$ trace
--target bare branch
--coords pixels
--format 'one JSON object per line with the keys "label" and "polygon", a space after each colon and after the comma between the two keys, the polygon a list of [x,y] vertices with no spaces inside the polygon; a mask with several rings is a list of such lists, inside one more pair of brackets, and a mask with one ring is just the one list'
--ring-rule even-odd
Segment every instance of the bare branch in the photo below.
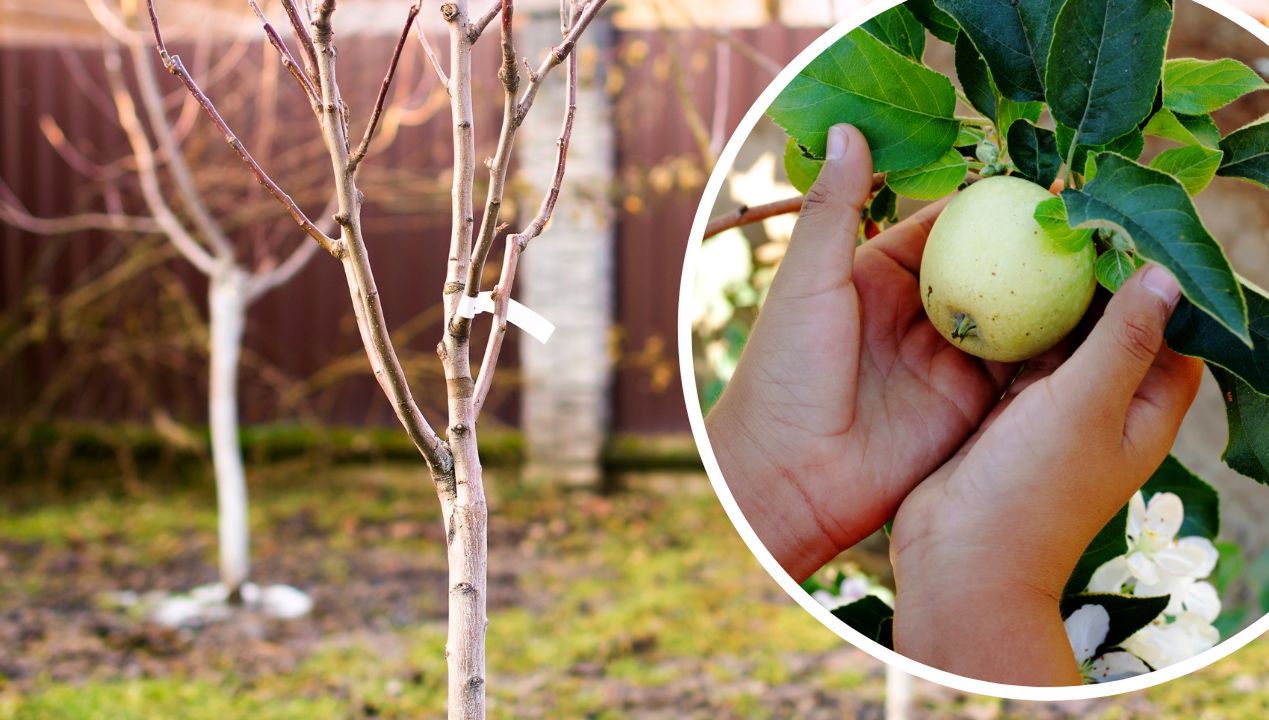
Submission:
{"label": "bare branch", "polygon": [[476,42],[486,28],[500,13],[503,5],[502,0],[494,0],[490,8],[476,20],[470,24],[468,32],[469,42],[473,44]]}
{"label": "bare branch", "polygon": [[214,274],[219,263],[194,237],[182,223],[166,202],[158,177],[155,157],[136,110],[122,77],[120,53],[112,46],[105,53],[105,64],[120,124],[133,151],[137,166],[137,174],[143,197],[155,219],[174,246],[188,261],[206,275]]}
{"label": "bare branch", "polygon": [[751,207],[743,206],[731,212],[713,219],[708,223],[703,238],[709,238],[730,229],[759,222],[769,218],[781,215],[800,212],[805,197],[799,196]]}
{"label": "bare branch", "polygon": [[[255,272],[248,282],[246,290],[247,300],[250,304],[268,292],[287,283],[306,266],[319,247],[316,243],[301,242],[286,259],[275,267]],[[319,217],[325,218],[323,225],[335,225],[333,217],[337,211],[339,200],[337,196],[333,196],[328,202]],[[323,227],[323,232],[330,233],[336,230],[332,227]]]}
{"label": "bare branch", "polygon": [[135,39],[129,47],[135,76],[138,84],[137,96],[144,107],[159,149],[171,173],[181,202],[189,212],[195,227],[207,241],[218,257],[231,257],[233,253],[231,241],[212,216],[203,200],[195,183],[193,174],[179,145],[174,136],[166,115],[159,83],[150,58],[139,41]]}
{"label": "bare branch", "polygon": [[148,9],[158,51],[165,68],[180,79],[230,145],[255,176],[258,182],[268,190],[284,207],[296,222],[328,252],[337,259],[345,252],[343,247],[316,227],[305,215],[292,198],[281,189],[265,172],[235,135],[209,99],[188,72],[178,56],[170,55],[163,40],[153,0],[147,0]]}
{"label": "bare branch", "polygon": [[335,73],[336,55],[334,50],[331,17],[335,10],[335,0],[321,0],[313,22],[315,44],[318,56],[318,75],[322,94],[321,117],[322,133],[334,168],[339,210],[335,217],[341,228],[341,239],[347,253],[342,259],[358,326],[368,358],[375,376],[407,433],[434,472],[442,475],[450,471],[452,460],[449,450],[424,417],[415,401],[389,334],[363,235],[360,218],[362,196],[356,185],[355,173],[349,165],[347,130],[343,121],[342,102]]}
{"label": "bare branch", "polygon": [[590,0],[581,11],[569,31],[560,44],[552,48],[536,70],[530,73],[530,82],[519,104],[518,117],[522,120],[531,107],[538,91],[549,72],[565,60],[572,52],[579,38],[606,3],[606,0]]}
{"label": "bare branch", "polygon": [[533,220],[522,231],[507,238],[506,249],[498,283],[493,292],[495,306],[493,322],[475,388],[475,412],[479,414],[491,388],[506,330],[506,320],[519,257],[530,241],[540,235],[552,216],[561,191],[576,113],[577,79],[577,58],[575,52],[568,57],[566,69],[566,110],[557,144],[555,171],[550,185]]}
{"label": "bare branch", "polygon": [[316,81],[318,77],[316,49],[313,40],[305,26],[305,21],[301,16],[294,0],[282,0],[282,4],[292,28],[293,32],[300,47],[306,73],[312,82]]}
{"label": "bare branch", "polygon": [[348,161],[351,168],[354,172],[367,153],[383,110],[385,101],[411,28],[420,10],[422,0],[415,0],[409,9],[406,21],[401,34],[395,47],[386,73],[361,142]]}
{"label": "bare branch", "polygon": [[423,22],[416,25],[416,31],[421,44],[428,60],[428,64],[433,68],[442,85],[449,89],[449,78],[438,56],[428,40]]}
{"label": "bare branch", "polygon": [[250,6],[261,22],[265,33],[270,43],[277,51],[283,65],[298,83],[308,99],[311,105],[315,106],[320,101],[318,93],[304,69],[300,68],[284,42],[273,26],[268,20],[256,0],[247,0]]}
{"label": "bare branch", "polygon": [[[475,243],[465,279],[465,294],[473,299],[479,292],[484,266],[493,243],[505,189],[506,176],[512,153],[516,133],[521,123],[518,111],[517,96],[519,85],[517,61],[512,28],[514,12],[514,0],[501,0],[501,40],[502,64],[499,73],[504,92],[504,106],[502,124],[495,153],[489,165],[490,178],[480,231]],[[454,332],[465,333],[470,320],[462,317],[454,317]]]}
{"label": "bare branch", "polygon": [[[800,212],[804,197],[798,196],[755,206],[741,206],[735,210],[711,219],[706,227],[703,238],[710,238],[727,230],[763,221],[772,217]],[[886,173],[873,173],[871,184],[871,193],[876,193],[885,186]]]}
{"label": "bare branch", "polygon": [[86,213],[55,218],[43,218],[32,215],[4,182],[0,180],[0,220],[31,233],[43,235],[53,235],[68,234],[86,231],[126,232],[147,234],[162,232],[161,226],[151,218],[130,216],[112,213]]}

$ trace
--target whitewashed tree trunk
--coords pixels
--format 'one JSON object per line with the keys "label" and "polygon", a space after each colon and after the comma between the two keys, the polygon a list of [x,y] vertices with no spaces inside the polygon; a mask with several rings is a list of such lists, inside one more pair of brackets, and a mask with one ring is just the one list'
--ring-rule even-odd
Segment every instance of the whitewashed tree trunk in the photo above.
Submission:
{"label": "whitewashed tree trunk", "polygon": [[235,600],[249,573],[247,490],[240,444],[237,400],[238,384],[238,369],[247,302],[247,274],[238,268],[228,264],[210,277],[209,299],[210,317],[210,365],[209,404],[211,445],[219,514],[219,562],[221,579]]}
{"label": "whitewashed tree trunk", "polygon": [[907,720],[910,716],[913,698],[912,678],[907,674],[887,664],[886,670],[885,699],[885,714],[886,720]]}

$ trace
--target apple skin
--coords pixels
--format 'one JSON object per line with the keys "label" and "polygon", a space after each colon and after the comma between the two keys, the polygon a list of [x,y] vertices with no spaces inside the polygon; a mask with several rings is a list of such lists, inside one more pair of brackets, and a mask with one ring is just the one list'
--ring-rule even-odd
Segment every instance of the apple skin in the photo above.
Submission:
{"label": "apple skin", "polygon": [[923,255],[920,272],[921,299],[931,323],[950,342],[966,352],[991,361],[1016,362],[1037,356],[1055,345],[1073,330],[1088,309],[1096,287],[1094,268],[1096,253],[1091,242],[1075,252],[1054,245],[1033,217],[1036,205],[1054,196],[1047,190],[1021,178],[997,176],[974,183],[951,201],[933,225]]}

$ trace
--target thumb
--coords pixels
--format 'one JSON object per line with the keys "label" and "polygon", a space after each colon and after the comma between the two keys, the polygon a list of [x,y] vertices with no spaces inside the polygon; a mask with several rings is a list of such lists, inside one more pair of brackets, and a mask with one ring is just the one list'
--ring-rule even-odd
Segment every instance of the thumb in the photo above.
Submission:
{"label": "thumb", "polygon": [[816,181],[807,192],[784,259],[781,264],[781,272],[797,277],[804,291],[824,285],[813,281],[818,277],[826,277],[836,286],[840,277],[850,277],[861,211],[871,191],[872,179],[872,161],[867,141],[859,130],[850,125],[840,124],[829,128],[825,161]]}
{"label": "thumb", "polygon": [[1165,268],[1150,262],[1136,271],[1111,299],[1103,315],[1085,341],[1054,375],[1054,382],[1070,400],[1081,405],[1125,414],[1134,394],[1150,370],[1163,346],[1165,327],[1182,293],[1177,281]]}

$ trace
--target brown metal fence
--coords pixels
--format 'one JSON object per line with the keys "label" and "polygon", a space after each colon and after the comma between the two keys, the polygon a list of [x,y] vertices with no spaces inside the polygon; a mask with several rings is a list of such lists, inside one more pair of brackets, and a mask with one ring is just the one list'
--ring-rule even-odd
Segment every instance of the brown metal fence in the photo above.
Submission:
{"label": "brown metal fence", "polygon": [[[713,124],[718,37],[706,31],[623,32],[617,34],[610,77],[617,127],[618,182],[610,194],[618,212],[614,408],[614,430],[643,433],[679,432],[687,429],[674,349],[679,273],[688,231],[709,169],[691,118]],[[64,378],[87,330],[66,329],[66,318],[49,337],[27,344],[14,361],[0,354],[0,420],[21,419],[40,407],[52,416],[85,419],[139,418],[157,403],[183,421],[202,418],[205,361],[180,321],[203,314],[205,282],[178,258],[160,264],[170,281],[166,290],[149,272],[121,285],[112,324],[118,328],[154,328],[155,342],[113,364],[87,362],[82,373]],[[391,412],[366,374],[338,264],[318,256],[289,284],[264,297],[250,310],[245,345],[243,411],[246,422],[274,421],[289,416],[340,424],[390,424]],[[390,152],[368,164],[364,173],[383,193],[368,196],[367,231],[386,312],[394,328],[411,335],[402,348],[415,375],[434,376],[435,293],[442,280],[448,225],[444,181],[450,165],[448,114],[444,109],[426,123],[402,129]],[[91,69],[101,57],[93,52],[43,48],[0,50],[0,176],[36,215],[52,217],[93,208],[100,195],[49,146],[39,126],[41,116],[52,117],[87,156],[104,161],[125,156],[123,135],[102,117],[108,115],[107,98],[94,95],[94,78],[78,76],[67,60]],[[99,233],[56,239],[28,235],[0,223],[0,351],[40,309],[29,292],[32,282],[48,287],[49,302],[126,250],[120,242]],[[747,56],[755,52],[783,65],[820,32],[774,26],[736,33],[723,123],[730,132],[772,76]],[[365,110],[378,83],[384,49],[380,42],[358,39],[341,48],[341,71],[352,108]],[[481,145],[492,144],[499,108],[489,101],[477,107]],[[497,417],[513,423],[519,407],[511,381],[497,408]],[[420,382],[424,404],[440,408],[437,382]],[[403,62],[406,83],[423,83],[421,62]],[[477,62],[493,77],[496,46],[489,44]],[[388,192],[400,173],[414,172],[407,191]],[[185,289],[188,309],[173,299],[172,282]],[[89,351],[107,357],[109,345],[88,344]],[[303,110],[294,120],[300,129],[312,121]],[[60,395],[50,394],[49,385],[66,385]],[[513,345],[506,367],[516,366]],[[249,141],[250,121],[239,132]]]}

